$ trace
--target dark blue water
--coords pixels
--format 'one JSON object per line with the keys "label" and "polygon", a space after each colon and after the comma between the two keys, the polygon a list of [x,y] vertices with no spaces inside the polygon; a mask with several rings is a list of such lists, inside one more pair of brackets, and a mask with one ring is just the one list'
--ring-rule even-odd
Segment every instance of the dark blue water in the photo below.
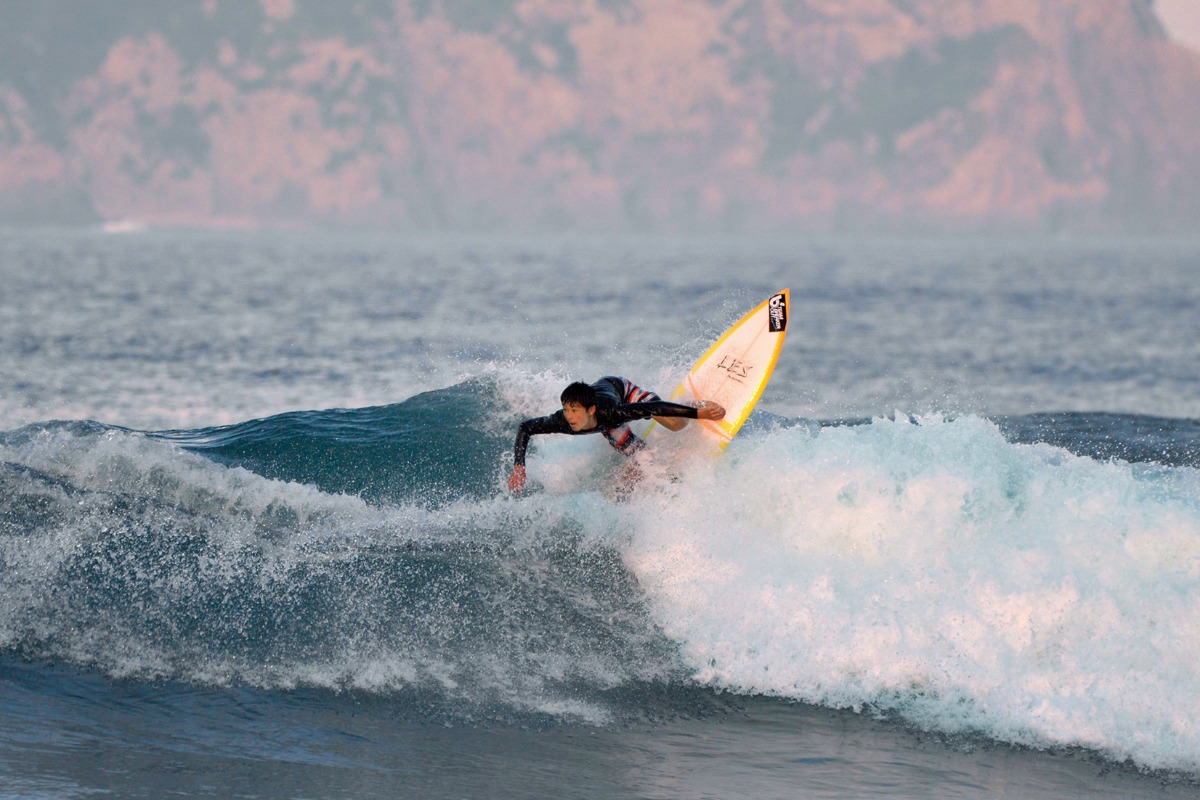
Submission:
{"label": "dark blue water", "polygon": [[[1193,797],[1200,768],[1200,627],[1200,446],[1195,293],[1187,279],[1200,251],[1192,245],[943,243],[836,244],[475,242],[171,235],[114,239],[82,234],[7,234],[0,353],[7,423],[0,448],[0,796],[531,797]],[[783,284],[793,289],[797,319],[770,393],[721,460],[688,451],[686,431],[660,446],[643,485],[624,503],[609,498],[619,458],[592,437],[540,437],[530,454],[531,492],[515,501],[503,488],[516,423],[551,408],[564,379],[620,371],[660,388],[730,320]],[[710,284],[728,267],[739,282],[723,296]]]}

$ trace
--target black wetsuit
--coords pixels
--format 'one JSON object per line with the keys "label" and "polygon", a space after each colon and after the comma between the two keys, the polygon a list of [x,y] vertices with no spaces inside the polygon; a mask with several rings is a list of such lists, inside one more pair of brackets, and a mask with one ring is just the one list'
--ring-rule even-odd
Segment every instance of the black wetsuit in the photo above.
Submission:
{"label": "black wetsuit", "polygon": [[578,431],[572,430],[562,410],[547,416],[525,420],[519,427],[514,448],[514,466],[523,466],[529,439],[532,435],[551,433],[578,435],[600,433],[619,451],[626,455],[631,455],[646,444],[628,427],[628,422],[653,416],[697,418],[697,408],[661,400],[657,394],[641,389],[624,378],[608,376],[592,384],[596,392],[596,427]]}

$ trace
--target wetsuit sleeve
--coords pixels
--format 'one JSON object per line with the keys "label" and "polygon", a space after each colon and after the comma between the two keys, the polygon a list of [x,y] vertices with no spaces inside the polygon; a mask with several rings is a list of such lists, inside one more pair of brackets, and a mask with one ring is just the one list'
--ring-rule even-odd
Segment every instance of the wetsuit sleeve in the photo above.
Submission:
{"label": "wetsuit sleeve", "polygon": [[570,433],[571,429],[561,411],[548,416],[528,419],[521,423],[518,430],[514,447],[514,466],[524,466],[525,458],[529,440],[532,435],[551,433]]}
{"label": "wetsuit sleeve", "polygon": [[647,419],[654,416],[698,418],[698,411],[696,407],[660,400],[627,403],[618,405],[609,412],[609,418],[614,422],[621,423],[636,419]]}

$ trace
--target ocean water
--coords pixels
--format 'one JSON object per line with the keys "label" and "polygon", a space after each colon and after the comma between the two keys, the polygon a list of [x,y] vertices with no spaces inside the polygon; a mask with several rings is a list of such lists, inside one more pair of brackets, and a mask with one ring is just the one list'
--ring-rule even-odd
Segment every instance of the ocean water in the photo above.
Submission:
{"label": "ocean water", "polygon": [[[0,798],[116,797],[1179,798],[1200,796],[1200,285],[1200,240],[537,238],[14,230],[0,232]],[[622,503],[609,491],[621,460],[599,437],[537,437],[529,455],[530,491],[516,500],[503,489],[518,421],[553,410],[562,384],[618,373],[664,393],[727,324],[784,285],[794,292],[789,340],[758,411],[720,459],[689,447],[689,431],[661,436],[643,459],[647,479]]]}

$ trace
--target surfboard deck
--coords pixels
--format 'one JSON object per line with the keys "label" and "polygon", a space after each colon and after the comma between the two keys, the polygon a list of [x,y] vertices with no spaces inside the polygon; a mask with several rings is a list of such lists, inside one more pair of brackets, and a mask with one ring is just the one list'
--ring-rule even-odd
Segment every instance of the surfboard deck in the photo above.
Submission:
{"label": "surfboard deck", "polygon": [[[761,397],[773,373],[786,336],[790,303],[790,290],[785,288],[762,302],[725,331],[699,358],[669,398],[674,401],[715,401],[726,409],[726,417],[720,421],[696,420],[697,426],[718,450],[724,450],[741,428]],[[645,433],[650,435],[657,426],[653,425]]]}

